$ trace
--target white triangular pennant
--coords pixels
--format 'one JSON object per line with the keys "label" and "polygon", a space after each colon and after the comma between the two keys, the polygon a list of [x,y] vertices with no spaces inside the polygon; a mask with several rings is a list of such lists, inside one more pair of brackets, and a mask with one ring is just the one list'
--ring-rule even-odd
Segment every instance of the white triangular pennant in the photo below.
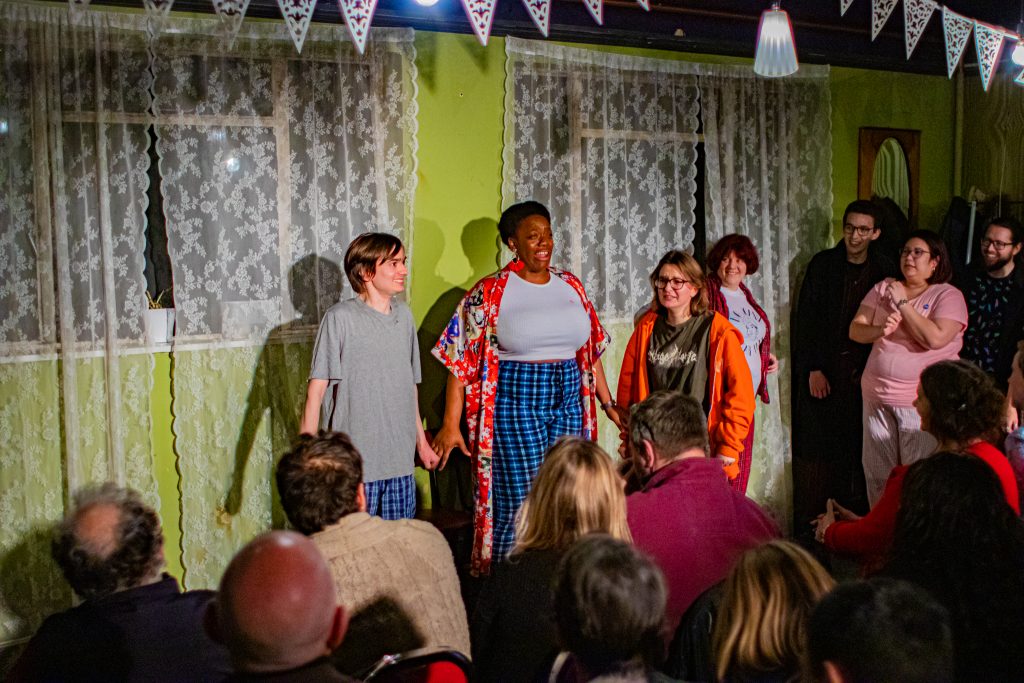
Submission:
{"label": "white triangular pennant", "polygon": [[494,10],[496,4],[496,0],[461,0],[465,11],[471,23],[473,30],[481,44],[486,46],[487,44],[493,20]]}
{"label": "white triangular pennant", "polygon": [[363,54],[369,33],[372,20],[377,4],[377,0],[338,0],[338,4],[345,20],[349,32],[360,54]]}
{"label": "white triangular pennant", "polygon": [[638,2],[644,10],[649,12],[650,11],[650,7],[649,0],[637,0]]}
{"label": "white triangular pennant", "polygon": [[602,0],[584,0],[584,5],[598,25],[603,25],[603,7]]}
{"label": "white triangular pennant", "polygon": [[904,0],[905,40],[907,60],[910,58],[938,4],[932,0]]}
{"label": "white triangular pennant", "polygon": [[212,0],[213,7],[221,22],[221,26],[229,39],[229,46],[233,44],[243,22],[250,0]]}
{"label": "white triangular pennant", "polygon": [[844,16],[852,4],[853,0],[840,0],[840,5],[841,15]]}
{"label": "white triangular pennant", "polygon": [[286,25],[298,52],[301,53],[304,42],[312,17],[315,6],[316,0],[276,0],[285,20]]}
{"label": "white triangular pennant", "polygon": [[544,37],[548,37],[551,7],[551,0],[522,0],[531,17]]}
{"label": "white triangular pennant", "polygon": [[975,22],[974,30],[975,34],[975,41],[983,90],[987,92],[991,78],[998,63],[1005,36],[1003,31],[979,22]]}
{"label": "white triangular pennant", "polygon": [[1022,70],[1018,76],[1013,80],[1016,84],[1024,86],[1024,70]]}
{"label": "white triangular pennant", "polygon": [[872,24],[871,41],[875,40],[890,17],[898,1],[899,0],[872,0]]}
{"label": "white triangular pennant", "polygon": [[943,6],[943,21],[948,77],[951,78],[962,57],[973,27],[973,21],[950,10]]}

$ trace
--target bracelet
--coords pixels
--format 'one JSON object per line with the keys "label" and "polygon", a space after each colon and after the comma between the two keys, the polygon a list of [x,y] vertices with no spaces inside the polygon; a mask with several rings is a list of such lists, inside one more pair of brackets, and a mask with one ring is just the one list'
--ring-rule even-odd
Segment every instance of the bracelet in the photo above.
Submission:
{"label": "bracelet", "polygon": [[616,406],[617,404],[615,399],[611,398],[609,401],[601,403],[600,406],[602,410],[606,411]]}
{"label": "bracelet", "polygon": [[894,303],[895,307],[898,309],[903,305],[907,304],[909,302],[908,299],[904,298]]}

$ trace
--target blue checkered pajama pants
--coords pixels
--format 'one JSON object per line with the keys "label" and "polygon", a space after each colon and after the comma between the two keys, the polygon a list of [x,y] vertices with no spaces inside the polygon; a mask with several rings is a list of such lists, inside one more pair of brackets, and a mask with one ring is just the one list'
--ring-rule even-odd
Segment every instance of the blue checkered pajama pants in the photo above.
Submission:
{"label": "blue checkered pajama pants", "polygon": [[495,561],[502,561],[514,544],[514,522],[516,513],[525,498],[550,446],[562,435],[578,435],[582,434],[581,376],[575,359],[550,363],[500,362],[495,403],[492,472],[493,530],[493,557]]}
{"label": "blue checkered pajama pants", "polygon": [[379,516],[386,520],[410,519],[415,517],[416,495],[414,475],[410,475],[368,482],[364,483],[367,506],[367,512],[371,515]]}

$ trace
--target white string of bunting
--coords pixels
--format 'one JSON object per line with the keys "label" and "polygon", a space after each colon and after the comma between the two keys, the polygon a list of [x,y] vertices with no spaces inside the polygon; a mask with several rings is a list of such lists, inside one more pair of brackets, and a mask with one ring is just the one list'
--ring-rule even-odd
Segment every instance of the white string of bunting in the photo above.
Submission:
{"label": "white string of bunting", "polygon": [[[906,56],[909,61],[935,10],[941,9],[948,77],[952,77],[964,54],[968,42],[973,32],[983,90],[988,91],[993,76],[998,66],[1003,47],[1007,41],[1021,41],[1020,36],[1001,27],[995,26],[964,16],[933,0],[903,0]],[[872,0],[871,40],[875,40],[891,16],[899,0]],[[855,0],[840,0],[840,13],[844,16]],[[1024,85],[1024,70],[1014,79],[1017,84]]]}

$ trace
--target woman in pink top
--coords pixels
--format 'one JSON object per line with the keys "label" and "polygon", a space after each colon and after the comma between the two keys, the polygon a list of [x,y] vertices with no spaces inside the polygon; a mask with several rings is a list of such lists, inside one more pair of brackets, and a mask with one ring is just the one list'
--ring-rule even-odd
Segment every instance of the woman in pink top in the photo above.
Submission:
{"label": "woman in pink top", "polygon": [[881,494],[890,471],[897,465],[909,465],[934,451],[935,438],[921,430],[920,418],[913,406],[921,370],[937,361],[957,359],[968,318],[966,303],[960,291],[949,284],[952,270],[945,245],[934,232],[919,229],[911,233],[901,252],[900,264],[903,278],[899,280],[888,278],[877,284],[863,300],[850,326],[850,339],[860,343],[872,343],[873,347],[861,380],[863,396],[863,462],[869,503],[873,506]]}

